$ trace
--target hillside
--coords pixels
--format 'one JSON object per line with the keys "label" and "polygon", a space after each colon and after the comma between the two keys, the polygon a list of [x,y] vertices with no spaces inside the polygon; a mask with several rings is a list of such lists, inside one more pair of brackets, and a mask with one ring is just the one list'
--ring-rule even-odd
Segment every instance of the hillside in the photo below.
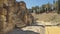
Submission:
{"label": "hillside", "polygon": [[37,21],[47,23],[52,23],[53,24],[60,23],[60,14],[55,13],[51,13],[45,14],[47,13],[40,14],[36,14],[32,13],[32,14],[36,20]]}

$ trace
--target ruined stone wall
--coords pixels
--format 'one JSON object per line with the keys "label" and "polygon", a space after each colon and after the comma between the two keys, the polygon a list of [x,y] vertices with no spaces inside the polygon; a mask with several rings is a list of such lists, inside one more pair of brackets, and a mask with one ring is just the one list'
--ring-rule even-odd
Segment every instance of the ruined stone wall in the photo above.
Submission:
{"label": "ruined stone wall", "polygon": [[22,23],[24,23],[21,25],[26,24],[23,26],[26,26],[31,25],[33,21],[33,17],[32,16],[27,9],[26,5],[24,1],[21,1],[17,4],[19,4],[19,10],[17,11],[17,15],[20,20],[21,21],[23,22],[20,22],[20,24],[18,25],[22,26],[20,25]]}
{"label": "ruined stone wall", "polygon": [[0,0],[0,32],[4,33],[5,32],[6,32],[10,30],[14,27],[14,24],[12,20],[12,15],[14,11],[14,4],[15,0]]}
{"label": "ruined stone wall", "polygon": [[3,0],[0,0],[0,34],[2,34],[3,25],[4,21],[3,9]]}
{"label": "ruined stone wall", "polygon": [[5,32],[10,30],[13,29],[14,25],[12,18],[13,12],[14,12],[14,8],[15,0],[7,0],[7,4],[6,2],[5,4],[7,8],[5,8],[7,11],[6,19],[6,23],[4,28]]}
{"label": "ruined stone wall", "polygon": [[16,2],[16,6],[17,10],[16,9],[17,13],[16,12],[17,17],[16,22],[17,20],[16,24],[17,28],[18,26],[21,27],[26,26],[26,19],[25,14],[27,16],[26,10],[26,6],[24,2],[22,1],[23,2],[19,1],[21,2]]}
{"label": "ruined stone wall", "polygon": [[[16,2],[16,0],[1,0],[0,3],[0,32],[6,33],[7,32],[11,30],[15,27],[15,25],[20,28],[24,26],[30,25],[32,22],[32,15],[28,13],[28,12],[25,2],[21,1],[20,2]],[[15,14],[13,13],[17,12],[16,15],[16,16],[14,16]],[[12,18],[17,18],[15,20]]]}

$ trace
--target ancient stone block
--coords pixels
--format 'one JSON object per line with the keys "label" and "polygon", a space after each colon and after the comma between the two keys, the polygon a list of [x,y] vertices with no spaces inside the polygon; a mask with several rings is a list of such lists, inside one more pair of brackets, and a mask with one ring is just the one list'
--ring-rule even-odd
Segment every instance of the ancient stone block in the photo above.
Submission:
{"label": "ancient stone block", "polygon": [[8,5],[10,6],[14,6],[16,0],[8,0]]}
{"label": "ancient stone block", "polygon": [[[31,14],[30,15],[26,7],[26,5],[24,1],[20,1],[17,5],[18,5],[19,9],[17,10],[17,16],[18,18],[17,19],[20,19],[18,20],[19,23],[16,22],[16,25],[17,27],[21,28],[21,26],[23,27],[23,26],[28,26],[28,25],[31,25],[31,23],[33,22],[33,18]],[[24,25],[25,24],[25,25]],[[23,26],[22,25],[23,25]]]}
{"label": "ancient stone block", "polygon": [[[12,14],[14,11],[13,6],[12,8],[12,3],[13,5],[15,1],[13,3],[9,2],[11,3],[11,5],[10,7],[8,2],[10,1],[7,0],[1,1],[3,0],[1,0],[0,5],[0,19],[1,17],[0,21],[0,25],[1,29],[0,27],[0,33],[1,31],[6,33],[8,31],[12,30],[14,27],[14,23],[12,21]],[[12,1],[14,0],[10,0]],[[4,5],[4,6],[3,7],[3,5]]]}
{"label": "ancient stone block", "polygon": [[5,0],[0,0],[0,7],[3,7],[3,1]]}
{"label": "ancient stone block", "polygon": [[[15,26],[16,24],[16,27],[20,27],[19,28],[30,25],[31,24],[33,19],[31,18],[33,18],[31,14],[28,13],[25,2],[24,1],[16,2],[15,1],[17,0],[4,0],[4,3],[2,0],[0,3],[0,28],[1,26],[0,31],[3,31],[5,33],[13,29]],[[13,13],[16,12],[16,14]],[[16,15],[16,16],[15,17],[15,15]],[[13,18],[14,18],[14,19],[13,20]]]}

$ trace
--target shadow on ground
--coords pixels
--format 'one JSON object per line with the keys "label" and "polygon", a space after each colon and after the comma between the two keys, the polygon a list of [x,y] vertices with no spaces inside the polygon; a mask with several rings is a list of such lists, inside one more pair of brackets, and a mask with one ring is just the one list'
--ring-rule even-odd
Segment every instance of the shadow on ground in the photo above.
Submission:
{"label": "shadow on ground", "polygon": [[20,29],[15,28],[15,29],[7,33],[8,34],[40,34],[32,31],[24,31]]}

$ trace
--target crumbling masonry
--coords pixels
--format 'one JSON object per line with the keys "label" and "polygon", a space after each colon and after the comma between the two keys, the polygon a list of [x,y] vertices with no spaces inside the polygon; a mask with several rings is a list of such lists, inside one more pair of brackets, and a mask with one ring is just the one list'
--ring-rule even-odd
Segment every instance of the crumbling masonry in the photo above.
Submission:
{"label": "crumbling masonry", "polygon": [[[32,16],[33,17],[28,11],[26,7],[26,6],[25,2],[21,1],[20,2],[16,2],[16,0],[0,0],[0,34],[5,33],[11,30],[16,26],[17,27],[21,27],[29,25],[34,21],[31,20],[33,20]],[[16,15],[16,16],[15,17],[15,15]]]}

